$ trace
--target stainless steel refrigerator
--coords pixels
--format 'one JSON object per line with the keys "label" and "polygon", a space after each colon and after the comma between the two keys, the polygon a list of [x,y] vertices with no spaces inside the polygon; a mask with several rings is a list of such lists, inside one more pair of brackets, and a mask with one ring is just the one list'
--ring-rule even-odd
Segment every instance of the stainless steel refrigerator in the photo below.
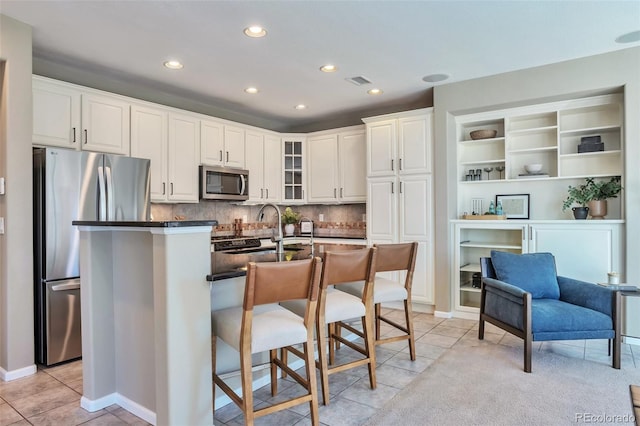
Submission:
{"label": "stainless steel refrigerator", "polygon": [[84,152],[53,148],[33,148],[34,263],[35,329],[36,362],[48,366],[81,357],[80,289],[79,252],[79,233],[77,227],[72,225],[72,220],[105,221],[148,221],[150,216],[149,160],[114,155]]}

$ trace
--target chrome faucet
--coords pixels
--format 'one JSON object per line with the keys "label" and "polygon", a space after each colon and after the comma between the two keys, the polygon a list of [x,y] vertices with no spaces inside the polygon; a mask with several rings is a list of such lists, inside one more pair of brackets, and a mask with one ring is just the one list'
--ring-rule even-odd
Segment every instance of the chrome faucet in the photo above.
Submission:
{"label": "chrome faucet", "polygon": [[277,236],[273,235],[271,238],[271,241],[277,243],[277,248],[276,253],[281,254],[284,252],[283,241],[283,236],[281,218],[281,214],[280,210],[277,205],[271,203],[267,203],[262,206],[258,212],[256,221],[262,222],[264,218],[264,209],[269,206],[273,207],[276,210],[278,219],[277,218],[278,227],[277,225],[278,232]]}
{"label": "chrome faucet", "polygon": [[314,253],[314,244],[313,225],[313,221],[310,219],[306,217],[301,217],[299,220],[299,224],[302,224],[302,222],[307,222],[311,223],[310,240],[311,251],[311,255],[315,254]]}

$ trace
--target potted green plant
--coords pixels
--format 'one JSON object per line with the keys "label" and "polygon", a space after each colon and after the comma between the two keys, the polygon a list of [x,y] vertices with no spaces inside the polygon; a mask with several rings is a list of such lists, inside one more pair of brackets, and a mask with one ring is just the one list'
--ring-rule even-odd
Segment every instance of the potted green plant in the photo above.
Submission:
{"label": "potted green plant", "polygon": [[286,207],[281,217],[282,222],[286,225],[284,227],[286,235],[293,235],[295,230],[295,226],[299,221],[300,217],[299,213],[293,211],[291,207]]}
{"label": "potted green plant", "polygon": [[596,181],[595,178],[586,178],[586,183],[576,186],[568,186],[568,197],[563,201],[563,211],[578,203],[580,207],[572,207],[575,219],[586,219],[587,214],[591,214],[592,219],[603,219],[607,212],[607,207],[606,200],[609,198],[616,198],[622,189],[620,182],[620,176],[615,176],[608,180],[604,180]]}

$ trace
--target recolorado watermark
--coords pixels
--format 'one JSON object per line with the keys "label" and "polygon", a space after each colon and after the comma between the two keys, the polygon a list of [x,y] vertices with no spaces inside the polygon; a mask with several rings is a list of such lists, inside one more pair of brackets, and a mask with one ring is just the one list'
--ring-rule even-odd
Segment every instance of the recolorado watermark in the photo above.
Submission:
{"label": "recolorado watermark", "polygon": [[630,423],[635,423],[635,416],[631,414],[614,415],[608,414],[582,413],[575,413],[575,422],[578,423],[608,424],[621,423],[619,424]]}

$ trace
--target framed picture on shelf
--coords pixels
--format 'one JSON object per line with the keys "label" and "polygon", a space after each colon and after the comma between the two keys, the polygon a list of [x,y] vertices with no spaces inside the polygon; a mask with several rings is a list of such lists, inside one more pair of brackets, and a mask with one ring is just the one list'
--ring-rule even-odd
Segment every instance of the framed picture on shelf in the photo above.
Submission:
{"label": "framed picture on shelf", "polygon": [[501,202],[503,213],[507,219],[529,219],[530,211],[530,194],[503,194],[501,195],[496,195],[496,206]]}

